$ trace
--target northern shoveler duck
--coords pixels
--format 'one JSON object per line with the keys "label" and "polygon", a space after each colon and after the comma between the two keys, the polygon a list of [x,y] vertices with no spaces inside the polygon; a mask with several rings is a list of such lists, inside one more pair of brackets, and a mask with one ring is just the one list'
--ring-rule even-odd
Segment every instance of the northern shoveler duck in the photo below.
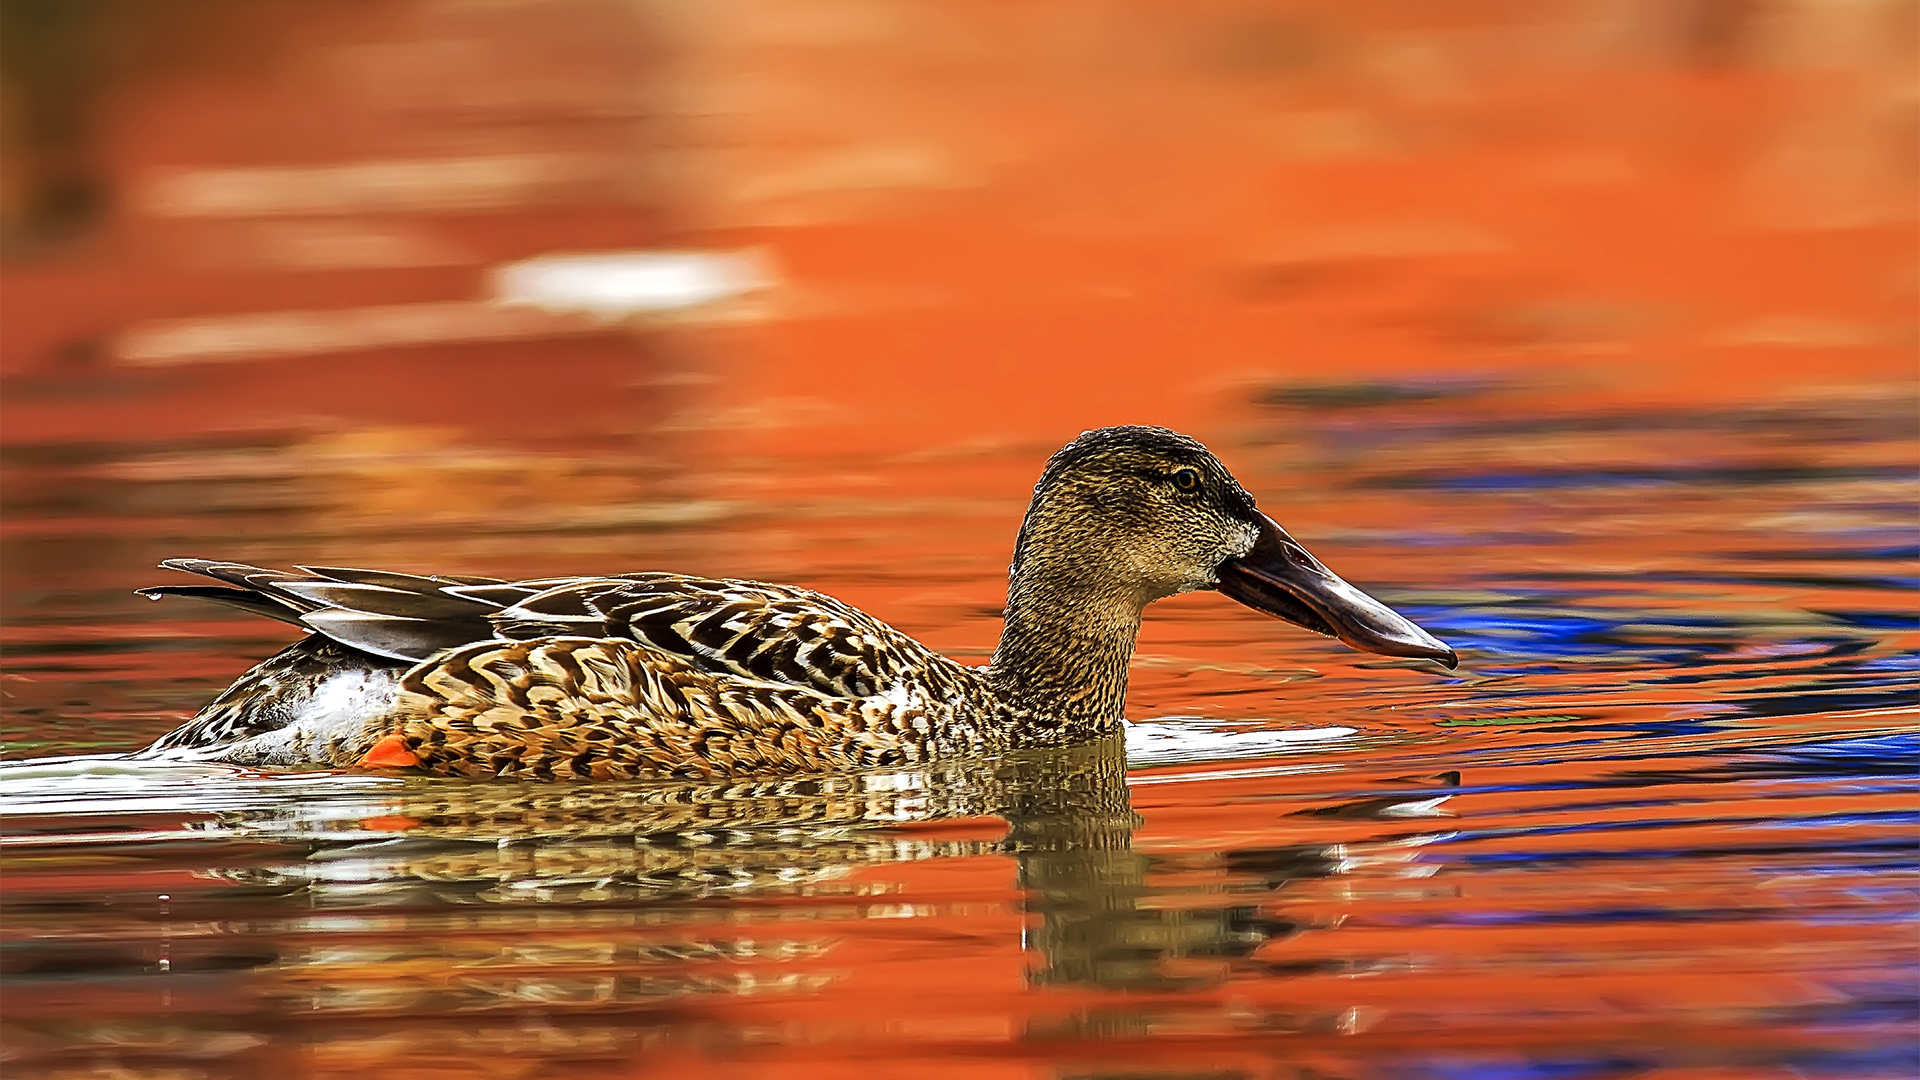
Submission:
{"label": "northern shoveler duck", "polygon": [[1194,438],[1153,427],[1112,427],[1083,434],[1049,459],[1016,538],[1001,641],[986,667],[965,667],[836,598],[798,587],[659,572],[517,581],[318,567],[285,572],[226,562],[179,558],[161,564],[224,583],[143,588],[145,596],[192,595],[289,622],[315,633],[252,669],[189,721],[140,753],[251,765],[409,766],[449,775],[557,778],[729,777],[910,764],[939,758],[1084,742],[1120,728],[1130,659],[1147,603],[1204,588],[1368,652],[1457,663],[1449,647],[1328,570],[1264,513],[1216,457]]}

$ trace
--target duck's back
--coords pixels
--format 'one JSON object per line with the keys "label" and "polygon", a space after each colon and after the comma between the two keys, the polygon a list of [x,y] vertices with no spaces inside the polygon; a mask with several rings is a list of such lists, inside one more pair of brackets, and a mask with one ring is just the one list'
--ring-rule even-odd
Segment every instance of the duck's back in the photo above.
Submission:
{"label": "duck's back", "polygon": [[965,677],[965,668],[882,621],[828,595],[803,588],[732,579],[712,579],[665,573],[643,573],[610,577],[570,579],[503,607],[489,617],[498,638],[521,641],[563,636],[631,640],[705,672],[812,689],[826,695],[853,698],[871,697],[903,684],[945,691]]}

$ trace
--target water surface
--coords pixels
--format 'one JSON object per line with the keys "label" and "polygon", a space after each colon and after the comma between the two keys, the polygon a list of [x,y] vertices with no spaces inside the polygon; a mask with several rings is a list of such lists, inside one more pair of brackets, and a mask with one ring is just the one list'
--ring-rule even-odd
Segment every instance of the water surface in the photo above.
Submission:
{"label": "water surface", "polygon": [[[785,463],[727,475],[663,445],[567,458],[420,448],[404,473],[325,440],[99,445],[8,459],[4,932],[8,1075],[702,1075],[1374,1077],[1909,1076],[1920,1070],[1916,1044],[1916,585],[1920,561],[1912,410],[1891,393],[1617,412],[1523,386],[1412,384],[1275,387],[1213,442],[1264,506],[1328,562],[1461,649],[1460,670],[1359,655],[1206,594],[1156,605],[1140,645],[1125,741],[935,769],[733,784],[540,785],[127,764],[110,756],[158,735],[284,638],[283,628],[178,601],[149,605],[112,568],[183,553],[523,575],[664,567],[796,581],[847,597],[953,654],[978,662],[992,646],[1010,536],[1046,446],[1004,445],[914,457]],[[505,487],[535,511],[500,519],[476,493]],[[416,514],[422,474],[457,493]]]}

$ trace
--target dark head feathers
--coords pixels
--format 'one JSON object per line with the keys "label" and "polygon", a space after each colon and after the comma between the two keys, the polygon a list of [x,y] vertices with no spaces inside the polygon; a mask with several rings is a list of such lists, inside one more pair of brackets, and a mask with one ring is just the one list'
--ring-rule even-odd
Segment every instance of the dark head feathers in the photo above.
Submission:
{"label": "dark head feathers", "polygon": [[1047,487],[1050,481],[1091,461],[1118,456],[1128,457],[1149,455],[1197,465],[1215,459],[1205,446],[1193,438],[1172,430],[1153,426],[1124,425],[1086,431],[1063,447],[1050,458],[1036,486],[1036,492]]}
{"label": "dark head feathers", "polygon": [[1016,540],[1012,566],[1016,574],[1025,561],[1037,517],[1053,488],[1063,485],[1094,493],[1094,499],[1111,498],[1117,489],[1106,483],[1110,478],[1123,475],[1167,477],[1176,469],[1191,467],[1201,473],[1217,507],[1231,517],[1251,522],[1256,515],[1255,501],[1205,445],[1192,437],[1159,426],[1125,425],[1086,431],[1051,456],[1034,488],[1034,494]]}
{"label": "dark head feathers", "polygon": [[1218,481],[1218,491],[1227,510],[1239,516],[1250,517],[1256,509],[1254,500],[1203,443],[1185,434],[1161,427],[1142,425],[1121,425],[1086,431],[1052,455],[1034,488],[1035,500],[1053,483],[1065,475],[1092,464],[1111,462],[1115,469],[1133,471],[1144,460],[1158,461],[1175,467],[1192,466]]}

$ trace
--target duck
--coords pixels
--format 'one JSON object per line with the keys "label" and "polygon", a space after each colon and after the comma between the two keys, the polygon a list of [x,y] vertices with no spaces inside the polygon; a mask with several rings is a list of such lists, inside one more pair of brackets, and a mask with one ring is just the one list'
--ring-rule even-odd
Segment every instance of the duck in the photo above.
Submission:
{"label": "duck", "polygon": [[150,598],[193,597],[290,623],[309,635],[248,671],[186,722],[134,755],[262,767],[297,766],[413,770],[435,775],[549,780],[722,779],[899,767],[1091,742],[1122,730],[1129,663],[1149,603],[1203,589],[1365,652],[1458,665],[1455,652],[1411,621],[1331,572],[1263,511],[1222,462],[1197,439],[1162,427],[1118,426],[1083,432],[1046,461],[1014,541],[1001,638],[985,666],[966,666],[832,596],[797,586],[660,572],[515,580],[314,566],[284,571],[225,561],[178,557],[160,565],[218,583],[150,586],[135,591]]}

